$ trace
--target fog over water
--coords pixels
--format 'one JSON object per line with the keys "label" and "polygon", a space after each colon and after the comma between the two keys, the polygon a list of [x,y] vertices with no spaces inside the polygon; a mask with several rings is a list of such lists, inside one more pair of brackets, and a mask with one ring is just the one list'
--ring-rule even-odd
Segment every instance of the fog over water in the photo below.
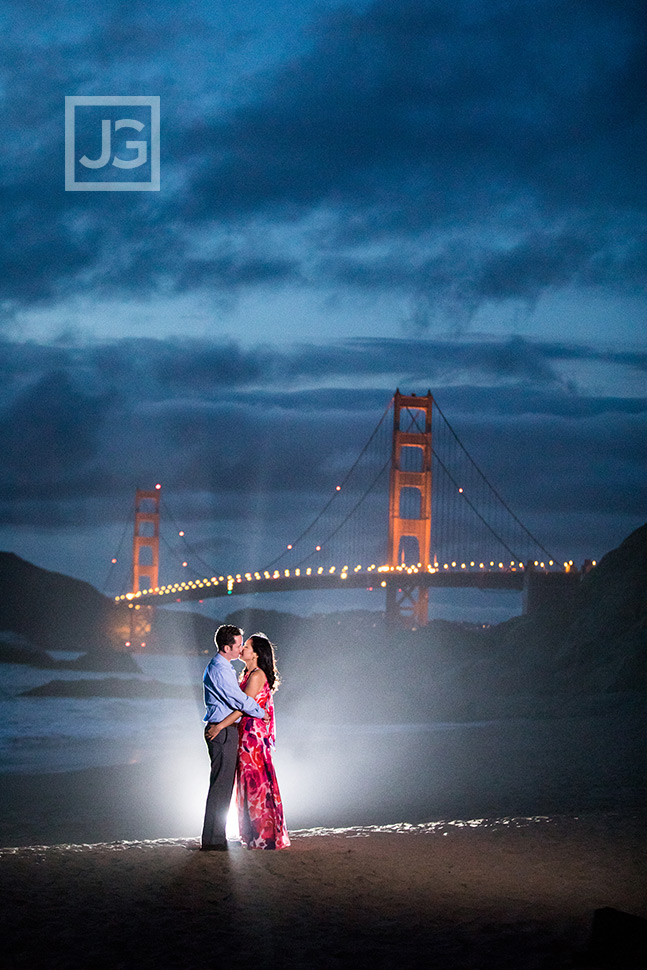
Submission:
{"label": "fog over water", "polygon": [[[290,827],[424,822],[432,819],[544,814],[610,807],[635,797],[640,716],[619,715],[608,702],[596,715],[555,718],[508,718],[453,721],[417,717],[420,694],[413,684],[421,675],[402,657],[378,658],[382,673],[393,686],[391,712],[384,714],[382,683],[365,659],[359,665],[352,651],[330,645],[329,651],[293,651],[281,666],[285,685],[276,694],[277,742],[275,762]],[[208,778],[208,761],[201,732],[202,705],[197,692],[182,699],[18,697],[19,692],[51,680],[54,672],[4,664],[0,743],[0,773],[59,773],[126,764],[143,773],[141,789],[155,788],[155,798],[142,797],[135,832],[127,816],[132,809],[123,793],[124,837],[189,836],[199,833]],[[205,657],[136,656],[143,673],[121,677],[199,685]],[[55,677],[89,680],[107,675],[65,672]],[[112,812],[119,814],[122,794],[112,792]],[[87,784],[83,774],[70,777],[70,786]],[[339,692],[340,677],[348,686]]]}

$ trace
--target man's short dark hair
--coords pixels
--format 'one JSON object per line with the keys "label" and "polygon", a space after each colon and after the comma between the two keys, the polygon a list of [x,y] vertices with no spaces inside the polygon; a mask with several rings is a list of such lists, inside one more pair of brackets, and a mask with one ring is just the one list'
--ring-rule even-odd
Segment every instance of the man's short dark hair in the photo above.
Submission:
{"label": "man's short dark hair", "polygon": [[229,624],[222,624],[216,631],[214,637],[214,641],[220,652],[224,647],[233,645],[236,637],[243,635],[243,631],[237,626]]}

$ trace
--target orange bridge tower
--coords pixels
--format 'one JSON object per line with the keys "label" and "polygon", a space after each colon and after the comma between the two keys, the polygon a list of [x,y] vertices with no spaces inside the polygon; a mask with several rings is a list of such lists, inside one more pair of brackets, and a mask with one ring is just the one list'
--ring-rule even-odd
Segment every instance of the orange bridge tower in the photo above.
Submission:
{"label": "orange bridge tower", "polygon": [[[136,594],[143,589],[153,589],[159,586],[159,547],[160,491],[159,487],[155,490],[137,490],[135,500],[135,515],[133,545],[133,580],[132,593]],[[151,646],[153,607],[131,602],[131,619],[130,630],[131,648],[134,652],[143,650]]]}
{"label": "orange bridge tower", "polygon": [[[393,567],[406,563],[426,571],[431,559],[432,423],[433,398],[430,391],[424,396],[404,396],[397,389],[394,398],[394,417],[389,497],[388,566]],[[402,622],[409,626],[422,626],[428,623],[428,588],[416,585],[415,574],[397,573],[388,580],[386,609],[389,620]]]}

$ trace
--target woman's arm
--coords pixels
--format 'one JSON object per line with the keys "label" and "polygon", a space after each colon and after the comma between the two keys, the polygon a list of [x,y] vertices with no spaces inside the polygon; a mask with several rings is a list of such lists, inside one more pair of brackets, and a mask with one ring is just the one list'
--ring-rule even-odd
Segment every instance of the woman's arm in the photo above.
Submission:
{"label": "woman's arm", "polygon": [[208,740],[212,740],[219,734],[221,730],[230,726],[237,722],[242,716],[242,711],[234,711],[219,722],[209,722],[205,728],[205,738]]}

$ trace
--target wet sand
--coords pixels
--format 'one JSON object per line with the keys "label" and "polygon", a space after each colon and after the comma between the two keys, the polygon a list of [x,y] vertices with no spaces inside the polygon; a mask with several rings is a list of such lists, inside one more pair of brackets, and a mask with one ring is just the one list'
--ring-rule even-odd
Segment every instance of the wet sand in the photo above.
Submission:
{"label": "wet sand", "polygon": [[636,811],[566,817],[498,820],[295,832],[291,849],[280,852],[248,851],[234,844],[228,853],[200,853],[196,839],[184,839],[1,849],[4,966],[9,970],[93,970],[242,968],[374,968],[424,967],[433,970],[551,970],[611,966],[587,951],[594,910],[607,906],[647,919],[647,869],[645,853],[645,815]]}

